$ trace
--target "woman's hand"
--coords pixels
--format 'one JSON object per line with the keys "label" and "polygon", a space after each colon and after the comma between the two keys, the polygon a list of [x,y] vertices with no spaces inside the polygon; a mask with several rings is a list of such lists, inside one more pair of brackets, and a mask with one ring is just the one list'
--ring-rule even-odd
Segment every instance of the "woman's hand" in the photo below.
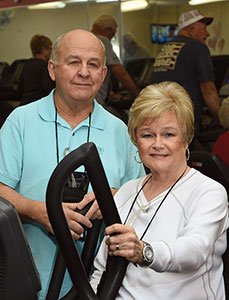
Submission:
{"label": "woman's hand", "polygon": [[105,233],[108,237],[106,241],[108,248],[109,255],[114,256],[120,256],[125,258],[129,261],[134,263],[138,263],[142,260],[142,256],[143,242],[138,238],[136,233],[133,227],[131,226],[124,225],[120,224],[113,224],[105,229]]}

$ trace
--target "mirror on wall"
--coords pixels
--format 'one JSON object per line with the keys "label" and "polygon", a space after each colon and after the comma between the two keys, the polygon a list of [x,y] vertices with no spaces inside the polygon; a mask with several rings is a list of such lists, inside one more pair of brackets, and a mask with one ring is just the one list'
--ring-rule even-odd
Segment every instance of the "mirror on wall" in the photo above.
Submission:
{"label": "mirror on wall", "polygon": [[161,38],[169,35],[170,29],[174,29],[174,33],[176,33],[176,25],[180,14],[184,11],[192,9],[199,9],[206,15],[214,16],[215,19],[213,25],[209,27],[210,36],[208,43],[212,55],[219,55],[227,54],[229,50],[229,44],[227,40],[229,1],[219,2],[195,6],[190,6],[187,0],[155,0],[148,0],[146,7],[141,9],[128,11],[122,10],[122,4],[129,1],[114,1],[106,2],[84,1],[73,2],[73,0],[67,0],[64,8],[55,9],[31,10],[24,6],[19,8],[5,9],[0,10],[0,36],[1,40],[0,53],[1,59],[10,63],[15,59],[27,58],[31,56],[29,45],[31,37],[35,34],[44,34],[50,37],[54,41],[59,34],[77,28],[84,28],[90,30],[93,22],[96,17],[102,14],[110,14],[115,18],[119,26],[115,37],[112,41],[115,50],[119,57],[124,59],[123,35],[127,34],[133,37],[139,45],[148,52],[150,56],[155,57],[163,44],[161,39],[156,41],[153,37],[156,27]]}

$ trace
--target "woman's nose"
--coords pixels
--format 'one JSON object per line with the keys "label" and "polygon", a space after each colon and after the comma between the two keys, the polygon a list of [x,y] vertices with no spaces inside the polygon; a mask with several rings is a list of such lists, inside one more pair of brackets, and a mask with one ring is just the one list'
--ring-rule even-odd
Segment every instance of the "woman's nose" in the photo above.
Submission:
{"label": "woman's nose", "polygon": [[156,136],[153,141],[152,147],[153,146],[155,148],[159,148],[163,146],[163,138],[159,136]]}

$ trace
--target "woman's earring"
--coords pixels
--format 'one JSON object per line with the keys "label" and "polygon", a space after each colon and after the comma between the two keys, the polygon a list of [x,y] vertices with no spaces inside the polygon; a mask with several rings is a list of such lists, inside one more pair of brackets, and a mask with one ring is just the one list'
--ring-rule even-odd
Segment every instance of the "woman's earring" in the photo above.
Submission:
{"label": "woman's earring", "polygon": [[186,154],[186,160],[188,161],[190,157],[190,152],[188,147],[186,150],[185,156]]}
{"label": "woman's earring", "polygon": [[134,154],[134,160],[139,164],[143,163],[142,162],[139,156],[138,151],[137,149],[135,156]]}
{"label": "woman's earring", "polygon": [[142,163],[141,159],[139,157],[139,151],[137,150],[135,155],[134,158],[136,162],[140,164],[141,163]]}

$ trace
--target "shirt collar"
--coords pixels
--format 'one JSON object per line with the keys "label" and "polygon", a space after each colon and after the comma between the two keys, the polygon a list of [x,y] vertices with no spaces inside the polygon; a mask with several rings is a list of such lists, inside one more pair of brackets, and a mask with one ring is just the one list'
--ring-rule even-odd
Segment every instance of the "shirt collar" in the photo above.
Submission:
{"label": "shirt collar", "polygon": [[[55,115],[54,94],[54,89],[50,94],[41,100],[38,107],[38,112],[41,118],[46,121],[49,122],[55,122]],[[91,115],[91,127],[98,128],[96,129],[104,130],[106,122],[106,119],[103,113],[104,108],[94,99],[94,107],[93,111]],[[85,120],[88,124],[87,118],[79,124],[79,126],[85,124]]]}

